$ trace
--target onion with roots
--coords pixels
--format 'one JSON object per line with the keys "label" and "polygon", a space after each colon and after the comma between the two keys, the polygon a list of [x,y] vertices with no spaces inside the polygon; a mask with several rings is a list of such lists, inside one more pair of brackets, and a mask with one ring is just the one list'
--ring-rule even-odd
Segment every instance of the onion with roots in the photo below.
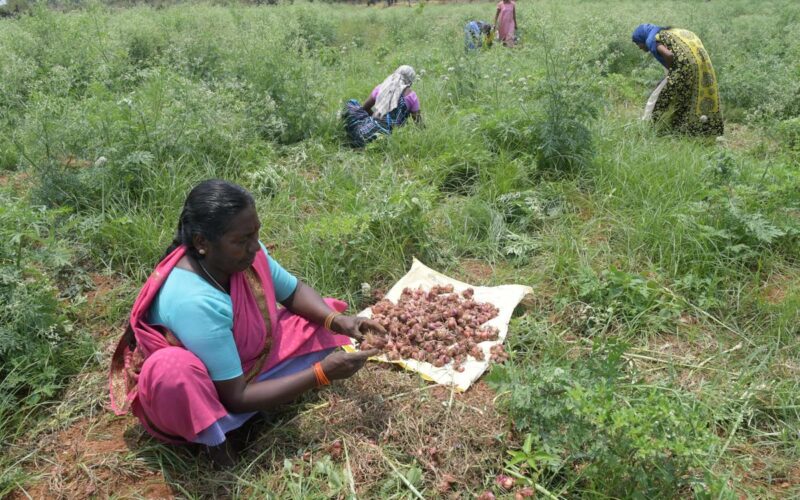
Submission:
{"label": "onion with roots", "polygon": [[[389,360],[412,359],[429,363],[436,367],[442,367],[452,362],[456,371],[463,372],[466,359],[486,360],[486,354],[478,344],[485,341],[497,340],[499,331],[495,327],[482,325],[499,314],[498,308],[489,303],[481,303],[474,300],[474,289],[468,288],[460,293],[454,292],[453,285],[434,285],[429,291],[405,288],[397,305],[385,298],[372,306],[372,318],[381,324],[387,330],[387,336],[367,334],[359,347],[363,350],[376,348],[383,351]],[[490,360],[502,363],[509,358],[500,344],[491,348]]]}

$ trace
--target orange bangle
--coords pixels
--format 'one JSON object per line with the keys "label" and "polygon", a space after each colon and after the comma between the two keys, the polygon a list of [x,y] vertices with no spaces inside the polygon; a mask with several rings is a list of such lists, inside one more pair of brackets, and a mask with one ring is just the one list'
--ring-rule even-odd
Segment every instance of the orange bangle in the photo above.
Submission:
{"label": "orange bangle", "polygon": [[341,313],[334,311],[327,315],[324,321],[324,328],[331,331],[332,322],[336,316],[342,315],[341,314]]}
{"label": "orange bangle", "polygon": [[322,384],[321,379],[320,379],[318,363],[315,363],[312,368],[314,373],[317,386],[323,385]]}
{"label": "orange bangle", "polygon": [[330,381],[327,377],[320,363],[319,362],[314,365],[315,373],[317,379],[318,385],[330,385]]}
{"label": "orange bangle", "polygon": [[330,385],[330,381],[326,376],[320,362],[318,362],[313,365],[313,368],[318,386],[325,385]]}
{"label": "orange bangle", "polygon": [[324,371],[321,365],[321,363],[319,363],[319,369],[318,367],[320,377],[322,381],[323,385],[330,385],[331,383]]}

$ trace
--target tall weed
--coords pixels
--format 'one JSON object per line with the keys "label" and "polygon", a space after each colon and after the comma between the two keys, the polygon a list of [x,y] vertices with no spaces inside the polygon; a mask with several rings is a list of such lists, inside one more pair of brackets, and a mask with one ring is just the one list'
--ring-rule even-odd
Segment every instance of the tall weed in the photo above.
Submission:
{"label": "tall weed", "polygon": [[[538,88],[542,96],[545,119],[538,124],[540,145],[537,160],[539,168],[545,171],[560,173],[574,172],[588,166],[594,154],[593,141],[591,132],[584,122],[594,117],[597,111],[584,79],[579,79],[576,74],[580,67],[571,67],[555,54],[545,34],[542,38],[546,75]],[[588,85],[592,85],[590,76]]]}
{"label": "tall weed", "polygon": [[59,299],[59,289],[53,277],[70,264],[72,249],[66,237],[71,225],[69,212],[64,210],[50,211],[41,206],[32,211],[28,204],[0,189],[0,440],[6,443],[31,429],[33,425],[44,413],[44,409],[55,399],[69,376],[78,372],[94,353],[89,337],[75,327],[69,315],[70,303]]}

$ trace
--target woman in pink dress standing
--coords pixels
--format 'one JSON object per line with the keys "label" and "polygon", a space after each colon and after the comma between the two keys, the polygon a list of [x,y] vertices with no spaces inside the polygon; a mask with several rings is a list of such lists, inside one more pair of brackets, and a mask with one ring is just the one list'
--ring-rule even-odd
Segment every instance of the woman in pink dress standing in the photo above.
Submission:
{"label": "woman in pink dress standing", "polygon": [[497,9],[494,23],[497,27],[499,38],[505,46],[514,47],[515,31],[517,27],[515,4],[514,0],[502,0],[497,5]]}

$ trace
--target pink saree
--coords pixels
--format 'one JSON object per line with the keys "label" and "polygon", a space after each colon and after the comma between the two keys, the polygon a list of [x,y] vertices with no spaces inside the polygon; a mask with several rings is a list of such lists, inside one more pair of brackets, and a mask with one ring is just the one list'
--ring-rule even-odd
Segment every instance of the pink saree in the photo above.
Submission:
{"label": "pink saree", "polygon": [[[180,246],[160,262],[143,286],[133,306],[128,326],[117,346],[111,361],[109,384],[111,409],[118,415],[125,414],[130,408],[150,434],[164,441],[178,443],[195,441],[199,433],[229,413],[220,402],[215,388],[202,361],[180,344],[175,336],[161,326],[146,323],[150,306],[166,278],[186,252],[186,247]],[[249,381],[287,359],[348,344],[350,338],[324,331],[322,327],[284,309],[278,311],[268,262],[263,252],[259,251],[251,269],[231,276],[231,297],[233,305],[233,335],[242,363],[243,372]],[[341,301],[329,299],[328,304],[337,311],[344,311],[348,305]]]}
{"label": "pink saree", "polygon": [[496,5],[499,12],[497,25],[499,39],[507,46],[513,46],[516,26],[514,20],[515,2],[512,0],[508,2],[501,1]]}

